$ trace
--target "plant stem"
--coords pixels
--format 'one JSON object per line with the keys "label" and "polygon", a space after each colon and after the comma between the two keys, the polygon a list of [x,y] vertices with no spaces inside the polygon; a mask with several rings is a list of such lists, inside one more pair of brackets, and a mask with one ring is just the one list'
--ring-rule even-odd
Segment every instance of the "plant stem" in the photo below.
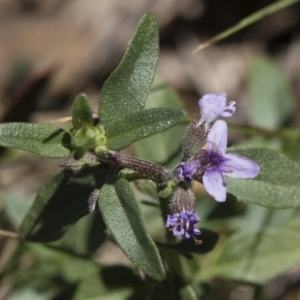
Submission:
{"label": "plant stem", "polygon": [[193,54],[210,46],[220,41],[221,40],[226,38],[240,30],[264,18],[265,17],[277,12],[299,1],[300,0],[282,0],[274,3],[258,11],[243,19],[235,25],[231,27],[223,32],[215,36],[204,43],[199,45],[192,53]]}
{"label": "plant stem", "polygon": [[8,231],[0,229],[0,236],[4,236],[14,238],[19,239],[20,237],[18,233]]}
{"label": "plant stem", "polygon": [[[171,196],[167,197],[168,198],[159,197],[159,201],[161,213],[162,217],[163,217],[164,223],[166,223],[168,214],[171,214],[170,207]],[[166,232],[167,242],[171,244],[175,242],[176,239],[171,231],[168,231]],[[158,194],[162,191],[162,187],[160,186],[158,186],[157,190]]]}

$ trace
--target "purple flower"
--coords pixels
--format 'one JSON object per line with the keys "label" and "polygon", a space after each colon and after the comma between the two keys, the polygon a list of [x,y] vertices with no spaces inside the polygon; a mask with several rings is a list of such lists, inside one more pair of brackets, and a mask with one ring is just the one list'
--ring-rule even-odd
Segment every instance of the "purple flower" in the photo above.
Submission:
{"label": "purple flower", "polygon": [[189,183],[192,181],[193,177],[200,165],[200,162],[196,161],[191,161],[189,162],[181,162],[177,168],[176,167],[177,175],[177,176],[179,179]]}
{"label": "purple flower", "polygon": [[171,231],[173,231],[174,236],[180,235],[184,237],[184,238],[188,238],[193,237],[195,240],[195,235],[198,235],[202,232],[198,229],[194,228],[195,224],[197,224],[198,223],[200,219],[196,213],[188,211],[177,213],[176,213],[172,215],[168,215],[167,217],[167,221],[165,227],[169,229]]}
{"label": "purple flower", "polygon": [[234,113],[236,109],[234,101],[230,102],[226,107],[226,93],[221,93],[219,94],[207,94],[202,97],[199,101],[198,103],[200,108],[200,112],[201,116],[199,122],[198,120],[197,126],[201,125],[201,124],[205,123],[205,130],[207,131],[209,125],[220,117],[231,117]]}
{"label": "purple flower", "polygon": [[207,146],[206,151],[202,159],[203,159],[204,170],[203,181],[204,186],[207,192],[214,197],[216,201],[223,202],[226,200],[226,184],[224,179],[224,175],[234,178],[253,178],[257,176],[259,172],[259,166],[251,160],[247,158],[234,153],[230,153],[226,154],[227,140],[227,132],[228,130],[226,122],[218,120],[213,125],[207,137]]}

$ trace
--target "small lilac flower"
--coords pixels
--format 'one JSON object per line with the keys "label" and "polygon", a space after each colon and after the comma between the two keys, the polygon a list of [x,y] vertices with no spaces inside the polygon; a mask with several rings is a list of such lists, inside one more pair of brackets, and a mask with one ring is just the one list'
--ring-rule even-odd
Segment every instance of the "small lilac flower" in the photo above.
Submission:
{"label": "small lilac flower", "polygon": [[177,213],[176,213],[172,215],[168,215],[167,217],[167,221],[165,227],[169,229],[171,231],[173,231],[174,236],[176,236],[180,235],[187,239],[191,237],[193,237],[196,241],[195,235],[198,235],[202,232],[198,229],[194,228],[195,224],[197,224],[198,223],[200,219],[196,213],[188,211]]}
{"label": "small lilac flower", "polygon": [[207,94],[202,97],[199,101],[198,103],[200,108],[200,112],[201,116],[199,121],[196,126],[202,125],[201,124],[205,123],[205,130],[207,131],[209,125],[220,117],[231,117],[234,113],[236,109],[234,101],[230,102],[226,107],[226,93],[222,93],[218,94]]}
{"label": "small lilac flower", "polygon": [[255,162],[247,158],[234,153],[230,153],[226,154],[227,140],[227,134],[228,128],[226,122],[218,119],[213,125],[207,137],[207,145],[206,152],[203,157],[204,172],[203,181],[204,186],[207,192],[214,197],[216,201],[223,202],[226,200],[226,184],[224,179],[224,175],[234,178],[253,178],[258,175],[260,168]]}
{"label": "small lilac flower", "polygon": [[177,168],[178,174],[178,178],[184,181],[189,183],[192,181],[193,177],[200,165],[200,162],[198,161],[192,161],[188,162],[181,162]]}

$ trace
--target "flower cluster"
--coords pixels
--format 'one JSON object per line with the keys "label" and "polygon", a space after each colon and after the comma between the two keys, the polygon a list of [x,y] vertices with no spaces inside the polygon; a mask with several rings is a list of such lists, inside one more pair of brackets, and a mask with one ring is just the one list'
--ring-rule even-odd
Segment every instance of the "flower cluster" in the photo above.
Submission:
{"label": "flower cluster", "polygon": [[[185,139],[184,144],[184,149],[197,149],[195,153],[188,153],[188,161],[183,161],[172,171],[173,177],[179,184],[186,184],[186,189],[190,189],[190,184],[193,179],[202,182],[206,190],[216,201],[223,202],[226,200],[226,184],[224,176],[235,178],[253,178],[257,176],[259,172],[259,166],[253,161],[247,158],[234,153],[226,153],[228,128],[226,122],[222,120],[217,120],[221,117],[229,117],[233,115],[236,109],[235,102],[231,102],[226,106],[226,93],[205,95],[199,100],[200,116],[196,123],[192,123],[186,135],[190,137]],[[175,202],[173,199],[171,204],[173,215],[169,215],[165,226],[173,231],[173,235],[180,235],[187,238],[200,234],[200,231],[194,227],[200,219],[195,212],[195,206],[189,204],[190,209],[186,211],[184,203],[194,201],[194,198],[190,199],[183,197],[179,198],[177,197]],[[193,144],[198,142],[196,138],[190,139],[191,133],[196,133],[194,124],[199,128],[199,132],[206,137],[204,147],[199,149]]]}
{"label": "flower cluster", "polygon": [[166,223],[166,227],[173,231],[174,236],[180,235],[186,238],[195,237],[193,236],[198,235],[201,233],[199,229],[194,228],[195,224],[197,224],[200,219],[196,213],[190,212],[182,212],[180,213],[176,213],[172,215],[168,215],[167,221]]}

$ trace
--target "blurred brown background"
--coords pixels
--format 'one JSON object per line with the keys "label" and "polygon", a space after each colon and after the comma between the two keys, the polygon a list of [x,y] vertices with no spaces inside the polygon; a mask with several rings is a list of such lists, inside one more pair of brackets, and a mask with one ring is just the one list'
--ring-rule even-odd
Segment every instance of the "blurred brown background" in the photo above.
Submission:
{"label": "blurred brown background", "polygon": [[227,1],[215,0],[203,1],[199,0],[125,1],[94,0],[52,1],[27,0],[23,1],[12,0],[8,1],[2,0],[0,4],[0,115],[1,121],[47,121],[55,117],[70,115],[70,105],[75,95],[80,92],[86,92],[96,103],[102,84],[119,61],[139,19],[145,12],[152,11],[158,19],[161,37],[161,53],[157,71],[168,83],[193,102],[204,93],[226,91],[230,99],[241,100],[247,98],[247,76],[249,64],[254,57],[266,53],[274,57],[279,63],[299,95],[300,46],[299,42],[300,14],[300,4],[292,6],[249,27],[220,43],[194,55],[189,54],[198,44],[233,25],[245,17],[273,2],[272,1],[232,0]]}
{"label": "blurred brown background", "polygon": [[[226,29],[252,13],[274,2],[265,0],[205,0],[147,0],[141,1],[125,0],[121,1],[105,0],[54,0],[50,1],[32,0],[1,0],[0,5],[0,122],[48,122],[54,119],[70,116],[72,103],[76,94],[83,92],[89,95],[95,113],[102,84],[119,62],[141,16],[148,11],[153,11],[159,23],[161,49],[157,73],[182,96],[191,115],[198,115],[197,101],[202,94],[226,92],[229,100],[238,100],[238,112],[234,117],[232,123],[248,124],[249,98],[248,82],[250,65],[255,58],[266,55],[276,61],[291,85],[296,101],[296,113],[292,123],[293,127],[300,124],[300,3],[294,5],[262,20],[225,40],[192,56],[191,51],[202,42]],[[45,179],[56,170],[60,162],[32,156],[20,151],[10,150],[10,155],[1,158],[0,177],[0,191],[7,193],[13,191],[32,199],[38,188]],[[292,289],[285,299],[296,299]],[[5,229],[5,223],[0,227]]]}

